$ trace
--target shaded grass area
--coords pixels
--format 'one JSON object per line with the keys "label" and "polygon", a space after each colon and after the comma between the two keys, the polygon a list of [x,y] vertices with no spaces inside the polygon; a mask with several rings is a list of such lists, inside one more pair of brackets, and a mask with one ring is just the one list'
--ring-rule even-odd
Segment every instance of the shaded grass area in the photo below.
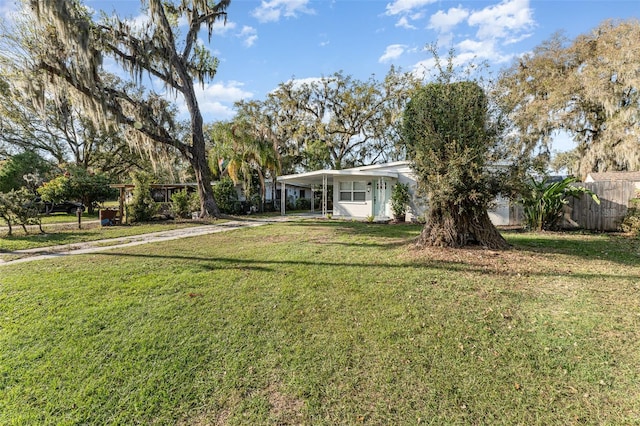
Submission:
{"label": "shaded grass area", "polygon": [[0,424],[8,424],[350,424],[627,424],[640,422],[640,336],[640,271],[637,241],[602,235],[506,234],[515,249],[505,252],[433,249],[417,251],[409,244],[421,229],[410,225],[390,226],[328,221],[287,223],[70,258],[3,267],[0,282]]}
{"label": "shaded grass area", "polygon": [[13,236],[2,235],[0,230],[0,255],[4,252],[29,249],[59,245],[65,245],[114,238],[138,235],[148,233],[165,231],[185,227],[203,225],[207,222],[197,221],[189,221],[179,222],[170,221],[166,222],[148,223],[108,227],[101,227],[98,222],[91,223],[83,222],[80,230],[75,222],[56,222],[43,225],[44,235],[36,229],[31,229],[26,235],[21,228],[14,228]]}
{"label": "shaded grass area", "polygon": [[[43,225],[49,224],[72,223],[77,223],[77,217],[75,214],[59,213],[53,213],[49,215],[42,215],[41,218]],[[86,211],[83,211],[81,220],[84,221],[97,220],[99,216],[97,211],[90,214]]]}

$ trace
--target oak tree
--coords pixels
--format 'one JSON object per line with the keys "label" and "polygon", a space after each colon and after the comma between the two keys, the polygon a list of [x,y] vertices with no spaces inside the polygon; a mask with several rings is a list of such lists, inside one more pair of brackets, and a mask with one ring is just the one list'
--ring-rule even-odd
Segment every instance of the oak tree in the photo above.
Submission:
{"label": "oak tree", "polygon": [[387,161],[401,155],[398,151],[398,132],[403,110],[410,92],[417,86],[416,80],[409,74],[401,73],[392,68],[381,82],[372,77],[364,82],[338,71],[332,75],[310,80],[290,80],[281,84],[270,95],[269,105],[278,118],[273,124],[281,129],[278,133],[287,135],[287,148],[295,155],[303,170],[330,168],[338,169]]}
{"label": "oak tree", "polygon": [[[226,20],[226,12],[231,0],[177,0],[173,1],[141,0],[148,17],[145,22],[122,19],[116,15],[106,16],[96,20],[78,0],[28,0],[42,28],[43,44],[37,58],[37,69],[46,77],[34,81],[32,85],[33,92],[43,95],[45,87],[57,95],[72,93],[82,100],[82,106],[96,122],[122,124],[131,130],[129,141],[141,149],[150,147],[165,146],[178,151],[188,160],[194,172],[201,201],[201,216],[219,215],[211,187],[211,173],[208,167],[202,116],[194,88],[197,82],[204,83],[214,77],[219,62],[198,39],[203,28],[210,39],[215,23]],[[149,89],[140,90],[146,78],[160,80],[169,94],[182,99],[189,113],[189,138],[180,137],[175,121],[171,103],[166,95]],[[112,59],[131,79],[123,84],[114,86],[102,78],[103,63],[106,58]],[[186,23],[186,28],[178,28],[181,22]]]}
{"label": "oak tree", "polygon": [[567,166],[582,178],[592,171],[621,171],[640,170],[640,49],[640,21],[633,19],[625,21],[606,21],[589,33],[581,35],[571,41],[557,34],[514,62],[512,66],[504,72],[499,81],[497,93],[519,132],[519,149],[528,153],[549,152],[554,135],[559,131],[568,133],[575,141],[576,147],[573,155],[564,157],[563,161],[574,159]]}

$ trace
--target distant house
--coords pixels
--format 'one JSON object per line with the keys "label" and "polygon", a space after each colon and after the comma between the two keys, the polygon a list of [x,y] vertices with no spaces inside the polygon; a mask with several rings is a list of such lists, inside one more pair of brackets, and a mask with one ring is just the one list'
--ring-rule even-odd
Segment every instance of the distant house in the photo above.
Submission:
{"label": "distant house", "polygon": [[620,181],[633,182],[635,186],[636,190],[640,191],[640,170],[635,172],[595,172],[589,173],[585,179],[585,182],[589,183],[590,182],[615,181]]}
{"label": "distant house", "polygon": [[[281,176],[276,179],[281,185],[281,191],[287,191],[288,186],[307,187],[312,191],[317,191],[322,193],[321,211],[322,215],[332,214],[334,218],[355,219],[363,219],[370,217],[380,221],[392,219],[391,202],[391,195],[393,186],[398,183],[405,183],[409,185],[411,200],[406,216],[406,220],[416,220],[425,214],[426,208],[424,202],[417,193],[417,181],[409,161],[399,161],[390,163],[336,170],[321,170],[304,173]],[[512,213],[508,200],[498,199],[496,203],[496,208],[489,212],[492,222],[497,225],[508,225],[513,224]],[[281,205],[282,214],[286,213],[285,205]]]}

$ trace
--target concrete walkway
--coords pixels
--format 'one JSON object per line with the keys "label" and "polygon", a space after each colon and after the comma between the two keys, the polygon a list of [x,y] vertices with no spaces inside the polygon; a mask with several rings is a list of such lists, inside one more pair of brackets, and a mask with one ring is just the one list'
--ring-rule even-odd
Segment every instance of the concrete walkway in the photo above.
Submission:
{"label": "concrete walkway", "polygon": [[210,225],[191,227],[159,232],[79,243],[73,244],[44,247],[0,253],[5,256],[16,256],[15,259],[0,259],[0,266],[4,265],[36,261],[46,259],[57,258],[70,255],[84,254],[151,243],[211,234],[243,228],[260,226],[275,222],[287,221],[282,216],[266,219],[236,220]]}

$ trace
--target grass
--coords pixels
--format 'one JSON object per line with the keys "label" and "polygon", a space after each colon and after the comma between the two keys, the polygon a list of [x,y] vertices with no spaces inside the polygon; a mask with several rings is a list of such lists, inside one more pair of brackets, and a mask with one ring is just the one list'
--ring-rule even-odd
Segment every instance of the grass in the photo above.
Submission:
{"label": "grass", "polygon": [[197,221],[177,221],[155,222],[108,227],[102,227],[96,222],[83,222],[79,230],[76,222],[54,221],[43,225],[44,234],[39,233],[38,229],[31,229],[26,235],[21,227],[13,227],[13,236],[2,235],[0,230],[0,254],[18,250],[32,249],[57,245],[66,245],[99,240],[131,236],[154,232],[158,232],[185,227],[204,225],[209,222]]}
{"label": "grass", "polygon": [[[77,224],[77,216],[72,214],[62,213],[55,213],[48,215],[41,215],[42,225],[53,224],[68,223],[72,223]],[[98,214],[97,212],[90,214],[85,211],[82,215],[82,220],[83,222],[91,220],[98,220]]]}
{"label": "grass", "polygon": [[79,256],[1,267],[0,285],[0,424],[450,424],[636,424],[640,422],[640,308],[639,240],[603,235],[506,233],[515,249],[505,252],[433,249],[418,251],[409,245],[420,229],[409,225],[391,226],[331,221],[301,221]]}

